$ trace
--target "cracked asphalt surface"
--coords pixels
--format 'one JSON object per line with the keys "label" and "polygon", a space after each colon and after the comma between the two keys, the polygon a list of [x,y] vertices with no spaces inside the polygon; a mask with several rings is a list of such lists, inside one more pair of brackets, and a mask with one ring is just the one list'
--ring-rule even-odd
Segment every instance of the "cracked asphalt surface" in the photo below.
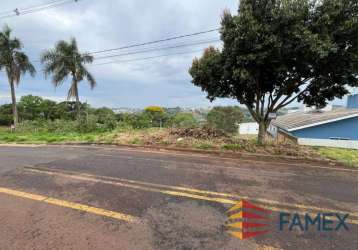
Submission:
{"label": "cracked asphalt surface", "polygon": [[[0,249],[358,249],[358,170],[297,162],[271,161],[256,161],[244,159],[230,159],[194,154],[161,152],[110,147],[42,146],[0,146]],[[273,211],[270,222],[270,233],[244,240],[233,237],[227,231],[227,210],[242,198]],[[278,229],[278,215],[280,211],[303,214],[328,212],[349,213],[349,230],[331,231],[318,231],[313,228],[308,231]],[[134,223],[83,210],[80,204],[134,217],[139,219]],[[51,204],[51,198],[72,204],[66,206],[59,202]],[[49,198],[37,200],[28,194],[38,195]],[[12,191],[8,193],[1,193],[1,188]]]}

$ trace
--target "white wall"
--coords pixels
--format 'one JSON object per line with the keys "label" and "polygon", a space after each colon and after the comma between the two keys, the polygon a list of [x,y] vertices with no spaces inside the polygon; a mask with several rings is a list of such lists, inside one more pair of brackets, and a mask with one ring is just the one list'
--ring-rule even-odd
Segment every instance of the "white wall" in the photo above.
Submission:
{"label": "white wall", "polygon": [[258,124],[253,122],[254,123],[243,123],[239,124],[239,134],[243,135],[247,134],[256,135],[258,134],[259,126]]}
{"label": "white wall", "polygon": [[341,140],[321,139],[314,139],[302,138],[298,138],[298,143],[299,145],[314,146],[321,146],[332,147],[341,148],[354,149],[358,149],[358,141],[354,140]]}

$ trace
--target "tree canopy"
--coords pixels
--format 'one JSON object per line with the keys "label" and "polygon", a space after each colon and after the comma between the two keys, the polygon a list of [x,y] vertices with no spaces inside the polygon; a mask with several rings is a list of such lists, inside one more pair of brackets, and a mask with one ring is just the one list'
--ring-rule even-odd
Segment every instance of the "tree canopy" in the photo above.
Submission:
{"label": "tree canopy", "polygon": [[81,53],[78,48],[76,40],[73,37],[69,42],[61,40],[56,44],[54,49],[50,49],[43,53],[41,60],[44,65],[44,72],[46,77],[52,74],[52,81],[55,87],[56,87],[62,84],[66,81],[68,77],[72,77],[72,83],[70,88],[68,92],[68,100],[74,97],[76,100],[76,107],[78,119],[80,115],[80,104],[78,87],[78,83],[83,80],[87,80],[92,89],[96,86],[96,80],[88,70],[85,65],[93,62],[93,56],[87,53]]}
{"label": "tree canopy", "polygon": [[270,121],[269,114],[277,111],[295,101],[302,102],[308,105],[325,106],[327,102],[336,98],[341,98],[349,92],[348,87],[358,87],[358,2],[354,0],[323,0],[319,1],[305,0],[241,0],[237,16],[226,11],[223,13],[220,32],[224,47],[220,48],[208,47],[202,57],[194,59],[192,66],[189,71],[192,77],[194,85],[200,86],[210,100],[222,97],[227,97],[235,99],[246,106],[255,120],[260,124],[259,141],[263,142],[266,129]]}

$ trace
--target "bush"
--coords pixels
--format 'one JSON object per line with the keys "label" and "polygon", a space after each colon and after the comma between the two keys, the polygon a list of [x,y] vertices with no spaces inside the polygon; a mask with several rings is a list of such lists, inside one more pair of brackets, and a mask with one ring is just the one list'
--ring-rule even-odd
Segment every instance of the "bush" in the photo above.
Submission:
{"label": "bush", "polygon": [[163,126],[167,121],[169,117],[168,116],[168,115],[164,109],[158,106],[150,106],[145,108],[144,113],[150,116],[151,123],[151,127],[163,127]]}
{"label": "bush", "polygon": [[171,117],[170,122],[169,122],[171,127],[179,127],[183,128],[188,127],[194,127],[198,125],[198,123],[194,117],[191,113],[178,113]]}
{"label": "bush", "polygon": [[212,128],[219,129],[221,129],[228,133],[236,133],[238,129],[238,124],[242,122],[244,116],[240,108],[236,106],[231,106],[233,107],[227,106],[229,107],[215,107],[208,113],[207,118],[207,125]]}
{"label": "bush", "polygon": [[0,114],[0,125],[3,126],[10,126],[13,122],[13,117],[12,115],[4,114]]}
{"label": "bush", "polygon": [[5,126],[9,126],[13,123],[12,108],[11,104],[5,104],[0,106],[0,125]]}
{"label": "bush", "polygon": [[108,119],[104,124],[98,123],[98,117],[94,115],[88,115],[86,116],[81,116],[79,120],[74,121],[68,120],[59,120],[49,121],[45,120],[25,121],[19,123],[16,129],[17,132],[39,132],[62,133],[75,133],[73,132],[81,133],[104,132],[114,130],[117,126],[117,121],[114,119]]}
{"label": "bush", "polygon": [[94,115],[87,115],[85,116],[81,116],[79,120],[76,121],[76,131],[82,133],[96,132],[100,132],[102,130],[98,123],[97,125],[98,117]]}
{"label": "bush", "polygon": [[149,128],[152,127],[152,122],[150,114],[146,112],[141,112],[143,113],[133,114],[123,114],[123,115],[120,122],[121,125],[125,125],[126,124],[135,129]]}

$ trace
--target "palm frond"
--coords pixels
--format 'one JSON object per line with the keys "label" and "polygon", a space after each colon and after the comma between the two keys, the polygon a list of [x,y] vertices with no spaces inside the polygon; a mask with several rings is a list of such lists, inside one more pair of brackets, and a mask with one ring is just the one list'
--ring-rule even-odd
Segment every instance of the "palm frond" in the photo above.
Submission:
{"label": "palm frond", "polygon": [[77,43],[75,39],[71,38],[69,42],[61,40],[56,43],[55,48],[48,50],[42,54],[41,61],[44,66],[45,77],[52,75],[52,82],[55,87],[59,86],[71,76],[74,82],[72,83],[68,93],[68,99],[76,95],[77,87],[77,83],[85,79],[89,82],[91,88],[95,88],[96,82],[94,78],[88,71],[83,64],[92,63],[94,57],[87,53],[81,53],[79,52]]}
{"label": "palm frond", "polygon": [[36,72],[35,67],[31,63],[28,57],[25,53],[21,51],[22,47],[21,41],[19,39],[11,37],[11,29],[6,25],[0,33],[0,68],[6,68],[6,72],[10,81],[19,84],[22,75],[28,73],[32,76],[34,76]]}
{"label": "palm frond", "polygon": [[92,90],[97,84],[97,83],[93,75],[85,68],[83,69],[85,69],[83,75],[84,73],[84,78],[86,78],[86,79],[89,83]]}

